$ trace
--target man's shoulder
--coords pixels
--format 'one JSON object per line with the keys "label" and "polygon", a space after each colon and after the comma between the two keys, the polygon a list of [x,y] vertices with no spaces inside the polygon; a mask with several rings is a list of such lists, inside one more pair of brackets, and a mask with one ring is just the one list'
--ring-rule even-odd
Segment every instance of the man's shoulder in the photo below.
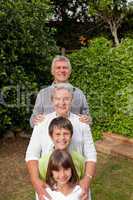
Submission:
{"label": "man's shoulder", "polygon": [[48,85],[50,86],[45,86],[44,88],[40,89],[39,94],[44,94],[50,91],[51,91],[52,87],[52,85]]}
{"label": "man's shoulder", "polygon": [[50,153],[46,154],[39,159],[39,165],[42,165],[46,163],[46,161],[48,161],[51,154],[51,152],[48,152]]}
{"label": "man's shoulder", "polygon": [[74,90],[74,94],[75,93],[82,95],[84,94],[82,90],[77,87],[73,86]]}
{"label": "man's shoulder", "polygon": [[86,159],[82,156],[84,155],[82,155],[78,152],[76,151],[72,151],[71,154],[72,158],[78,161],[84,162],[85,160]]}

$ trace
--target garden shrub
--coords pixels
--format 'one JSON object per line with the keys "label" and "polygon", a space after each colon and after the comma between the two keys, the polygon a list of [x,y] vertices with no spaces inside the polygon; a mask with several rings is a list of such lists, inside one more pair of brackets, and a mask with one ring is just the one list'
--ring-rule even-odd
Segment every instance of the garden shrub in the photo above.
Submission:
{"label": "garden shrub", "polygon": [[13,1],[9,0],[1,0],[0,7],[0,73],[0,91],[1,89],[0,98],[0,133],[4,129],[10,127],[22,127],[24,128],[29,126],[29,119],[31,112],[32,107],[34,103],[31,105],[30,99],[35,96],[40,86],[49,84],[50,77],[50,69],[51,61],[53,57],[57,52],[57,48],[54,39],[54,29],[49,30],[47,23],[48,19],[51,14],[51,7],[49,6],[47,1],[38,1],[16,0]]}
{"label": "garden shrub", "polygon": [[106,39],[101,37],[91,41],[89,47],[84,48],[79,51],[74,52],[69,56],[72,64],[73,70],[71,80],[72,84],[75,85],[83,90],[87,97],[90,109],[90,112],[93,119],[93,124],[92,128],[96,139],[100,138],[100,133],[104,131],[110,131],[127,136],[133,137],[133,74],[133,40],[128,38],[122,41],[118,47],[112,47],[111,42]]}

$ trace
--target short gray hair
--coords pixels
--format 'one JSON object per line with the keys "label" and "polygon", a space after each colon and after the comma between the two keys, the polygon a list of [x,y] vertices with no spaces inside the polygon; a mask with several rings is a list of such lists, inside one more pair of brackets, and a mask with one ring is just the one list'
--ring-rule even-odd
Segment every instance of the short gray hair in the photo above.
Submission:
{"label": "short gray hair", "polygon": [[52,85],[53,89],[52,93],[52,97],[53,99],[54,90],[57,89],[58,90],[63,89],[68,91],[72,96],[73,98],[73,94],[75,89],[70,83],[56,83],[58,84],[54,84]]}
{"label": "short gray hair", "polygon": [[66,57],[61,55],[57,55],[57,57],[56,55],[52,62],[51,67],[51,69],[52,71],[55,65],[55,62],[60,61],[65,61],[67,64],[70,71],[71,71],[71,65],[70,60]]}

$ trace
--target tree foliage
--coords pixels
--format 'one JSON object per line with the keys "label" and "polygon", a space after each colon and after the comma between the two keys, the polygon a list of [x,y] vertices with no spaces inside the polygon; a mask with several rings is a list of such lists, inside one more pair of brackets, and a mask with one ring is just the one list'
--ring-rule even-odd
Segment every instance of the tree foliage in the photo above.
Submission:
{"label": "tree foliage", "polygon": [[0,129],[9,125],[14,126],[26,126],[28,123],[30,112],[31,107],[30,98],[41,84],[48,84],[49,78],[49,69],[51,61],[53,56],[57,50],[53,36],[54,31],[50,30],[47,25],[47,21],[51,15],[51,10],[50,6],[47,1],[31,0],[33,1],[21,0],[2,0],[0,4],[0,69],[1,97],[0,104],[1,102],[0,121]]}
{"label": "tree foliage", "polygon": [[[66,0],[58,0],[60,1],[55,0],[51,0],[54,10],[54,16],[50,22],[51,25],[55,26],[57,30],[56,35],[56,39],[59,45],[59,46],[64,47],[68,50],[77,49],[81,47],[80,41],[80,37],[86,35],[86,32],[88,32],[88,28],[92,28],[92,25],[95,22],[90,21],[90,19],[88,15],[88,4],[87,0],[72,0],[74,1]],[[95,27],[95,23],[94,25],[93,27]]]}
{"label": "tree foliage", "polygon": [[133,131],[132,133],[133,125],[133,63],[133,39],[124,39],[118,47],[113,47],[111,42],[104,38],[98,38],[91,41],[89,48],[84,48],[70,55],[70,59],[73,67],[73,70],[71,79],[72,83],[83,90],[87,97],[89,104],[90,108],[90,112],[93,119],[93,130],[96,138],[98,138],[100,133],[103,131],[110,131],[128,136],[133,137]]}
{"label": "tree foliage", "polygon": [[121,27],[122,23],[126,17],[130,9],[129,9],[130,7],[127,0],[90,0],[89,7],[89,12],[91,15],[95,15],[96,17],[101,19],[109,28],[111,32],[114,39],[115,44],[118,45],[119,43],[118,33],[118,29]]}

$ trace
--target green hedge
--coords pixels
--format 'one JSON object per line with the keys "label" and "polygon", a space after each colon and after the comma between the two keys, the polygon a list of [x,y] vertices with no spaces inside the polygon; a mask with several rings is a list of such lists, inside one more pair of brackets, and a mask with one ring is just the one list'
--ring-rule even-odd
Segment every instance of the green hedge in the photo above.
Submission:
{"label": "green hedge", "polygon": [[46,1],[37,1],[17,0],[13,1],[9,0],[1,0],[0,5],[0,93],[0,133],[6,128],[16,127],[20,127],[24,128],[29,127],[29,119],[34,103],[29,102],[37,92],[40,86],[44,84],[47,85],[50,79],[50,66],[53,56],[57,53],[57,49],[54,38],[54,30],[52,29],[50,30],[47,25],[48,18],[52,12],[50,7]]}
{"label": "green hedge", "polygon": [[102,131],[110,131],[127,136],[133,137],[133,39],[124,39],[118,47],[112,47],[111,42],[104,38],[98,38],[90,42],[89,48],[84,48],[79,51],[75,52],[70,55],[70,59],[73,67],[73,71],[71,79],[71,83],[82,89],[85,93],[87,97],[89,104],[90,108],[90,112],[93,119],[93,130],[95,135],[95,139],[98,139]]}

